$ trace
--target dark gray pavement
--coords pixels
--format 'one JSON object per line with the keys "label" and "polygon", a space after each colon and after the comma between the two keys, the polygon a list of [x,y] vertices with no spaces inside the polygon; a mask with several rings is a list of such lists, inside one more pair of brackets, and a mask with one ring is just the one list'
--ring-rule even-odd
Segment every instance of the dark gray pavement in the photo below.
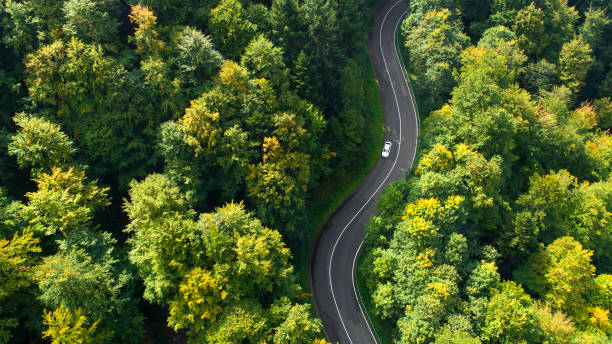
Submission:
{"label": "dark gray pavement", "polygon": [[373,169],[366,177],[363,182],[329,219],[321,231],[312,249],[310,260],[310,280],[315,308],[323,323],[326,336],[333,343],[352,344],[377,343],[358,302],[354,281],[355,260],[365,235],[364,226],[375,212],[376,203],[384,186],[393,181],[404,177],[412,164],[417,149],[418,120],[409,87],[405,80],[395,47],[395,30],[408,7],[407,0],[383,0],[374,13],[369,24],[368,46],[371,62],[378,84],[385,117],[385,141],[391,141],[393,145],[390,157],[386,159],[380,158]]}

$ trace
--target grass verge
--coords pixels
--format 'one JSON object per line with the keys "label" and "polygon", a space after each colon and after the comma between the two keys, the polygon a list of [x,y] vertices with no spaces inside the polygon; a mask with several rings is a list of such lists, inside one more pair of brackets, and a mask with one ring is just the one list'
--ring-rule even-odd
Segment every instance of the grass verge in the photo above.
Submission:
{"label": "grass verge", "polygon": [[364,158],[361,164],[352,168],[340,169],[323,180],[317,188],[311,191],[307,208],[307,213],[312,229],[305,240],[303,247],[296,253],[295,266],[297,276],[304,290],[310,292],[310,288],[308,272],[310,250],[318,232],[323,226],[328,218],[357,187],[362,182],[364,177],[374,166],[378,158],[384,136],[384,116],[376,80],[373,73],[366,44],[363,44],[360,54],[354,58],[365,78],[364,83],[364,92],[370,114],[365,119],[365,134],[362,144],[364,148]]}

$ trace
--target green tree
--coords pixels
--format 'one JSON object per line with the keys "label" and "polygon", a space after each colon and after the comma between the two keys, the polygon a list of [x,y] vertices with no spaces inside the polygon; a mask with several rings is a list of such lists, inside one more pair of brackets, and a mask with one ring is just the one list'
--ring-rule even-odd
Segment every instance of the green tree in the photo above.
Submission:
{"label": "green tree", "polygon": [[194,89],[192,93],[194,97],[199,96],[202,90],[202,86],[206,84],[205,80],[210,78],[217,73],[218,69],[223,63],[223,59],[220,53],[217,52],[209,36],[205,35],[197,29],[190,27],[186,27],[180,34],[176,47],[178,52],[176,62],[180,72],[181,77]]}
{"label": "green tree", "polygon": [[37,0],[27,0],[23,1],[7,1],[3,6],[6,16],[3,21],[6,31],[3,36],[3,40],[8,46],[12,47],[18,56],[24,56],[28,52],[35,50],[41,45],[50,43],[57,39],[61,38],[61,29],[63,22],[62,8],[63,2],[52,2]]}
{"label": "green tree", "polygon": [[[292,275],[293,267],[289,264],[290,254],[289,249],[285,247],[279,232],[262,226],[261,222],[250,214],[246,212],[242,204],[229,203],[212,214],[205,214],[200,217],[199,225],[202,231],[206,232],[207,251],[212,261],[229,263],[234,277],[231,282],[240,288],[231,294],[232,298],[248,295],[261,298],[265,295],[276,295],[280,293],[288,294],[294,286],[292,282]],[[210,240],[216,238],[229,237],[233,239],[228,248],[210,246]]]}
{"label": "green tree", "polygon": [[483,46],[487,48],[496,49],[500,44],[507,43],[511,43],[516,42],[517,38],[516,34],[511,30],[504,26],[500,25],[488,29],[484,32],[481,38],[478,43],[479,46]]}
{"label": "green tree", "polygon": [[[304,0],[300,8],[300,15],[305,26],[305,38],[300,45],[308,55],[311,61],[310,72],[316,87],[312,87],[313,97],[308,99],[327,112],[338,112],[339,104],[334,100],[338,98],[340,74],[345,61],[341,54],[342,50],[340,46],[341,32],[337,18],[335,0]],[[320,87],[317,82],[321,82]]]}
{"label": "green tree", "polygon": [[7,196],[6,189],[0,186],[0,238],[7,239],[12,238],[12,236],[25,226],[24,220],[20,215],[20,211],[23,205],[20,201],[12,200]]}
{"label": "green tree", "polygon": [[[441,199],[454,195],[464,196],[470,208],[470,217],[473,222],[487,229],[493,229],[500,220],[499,216],[500,208],[504,206],[499,189],[502,175],[501,160],[498,156],[488,160],[480,153],[463,144],[457,145],[455,152],[451,152],[440,144],[436,144],[428,153],[423,156],[414,173],[416,178],[410,182],[411,186],[410,194],[411,198],[423,198],[429,195]],[[494,136],[490,135],[487,139],[492,141]],[[474,135],[475,140],[484,138]]]}
{"label": "green tree", "polygon": [[468,46],[469,38],[462,32],[461,24],[448,9],[441,9],[425,13],[422,20],[414,28],[403,24],[403,32],[405,36],[405,46],[408,52],[411,69],[418,77],[417,92],[424,99],[428,99],[425,103],[423,111],[427,114],[432,110],[441,106],[454,86],[452,71],[459,66],[460,58],[460,52]]}
{"label": "green tree", "polygon": [[574,8],[569,6],[567,0],[548,0],[546,1],[532,3],[528,6],[524,7],[518,11],[514,22],[513,29],[517,34],[519,44],[526,54],[530,56],[544,57],[550,60],[556,59],[563,44],[571,40],[574,34],[574,25],[578,19],[578,13]]}
{"label": "green tree", "polygon": [[496,343],[527,343],[538,340],[538,326],[535,312],[536,310],[529,295],[525,294],[521,286],[511,281],[501,283],[500,290],[492,295],[486,306],[485,323],[482,332],[481,337],[485,342]]}
{"label": "green tree", "polygon": [[543,59],[533,63],[529,63],[526,68],[525,71],[522,84],[525,89],[535,94],[541,91],[551,91],[554,85],[558,84],[559,78],[559,72],[556,66],[544,59]]}
{"label": "green tree", "polygon": [[519,44],[524,51],[529,55],[540,55],[549,44],[545,20],[544,11],[531,3],[530,5],[519,10],[516,16],[516,20],[512,28],[516,32]]}
{"label": "green tree", "polygon": [[481,344],[480,338],[474,337],[469,333],[465,331],[454,331],[450,329],[445,329],[439,333],[436,337],[434,344]]}
{"label": "green tree", "polygon": [[19,165],[24,168],[33,168],[33,175],[37,175],[41,172],[50,172],[53,167],[60,167],[66,163],[70,162],[72,157],[76,151],[71,140],[61,130],[59,126],[45,119],[29,115],[25,113],[21,113],[14,116],[13,119],[18,128],[18,132],[12,136],[8,148],[9,155],[15,156]]}
{"label": "green tree", "polygon": [[9,240],[0,237],[0,305],[0,343],[9,343],[12,336],[11,329],[18,326],[22,311],[19,310],[23,307],[29,307],[29,303],[32,297],[28,291],[28,289],[33,282],[33,270],[32,268],[35,263],[35,254],[41,251],[38,245],[39,240],[33,236],[32,230],[25,230],[22,232],[15,232],[13,237]]}
{"label": "green tree", "polygon": [[517,16],[517,12],[527,6],[531,3],[531,1],[525,0],[491,0],[491,14],[488,21],[497,25],[503,25],[509,27],[514,23]]}
{"label": "green tree", "polygon": [[213,325],[206,335],[206,342],[213,344],[240,344],[244,343],[253,344],[261,343],[265,338],[265,332],[268,326],[265,316],[264,311],[258,303],[252,300],[246,299],[237,302],[227,307],[221,314],[218,321]]}
{"label": "green tree", "polygon": [[283,61],[283,53],[282,49],[277,47],[263,35],[259,35],[250,42],[246,48],[241,60],[241,65],[248,70],[251,78],[264,78],[271,81],[272,85],[279,88],[286,78],[284,74],[285,69],[285,65]]}
{"label": "green tree", "polygon": [[[293,279],[293,267],[289,264],[290,252],[284,245],[278,232],[262,226],[261,222],[245,211],[243,204],[230,203],[212,213],[202,214],[197,224],[198,234],[205,245],[201,251],[190,253],[194,255],[202,255],[199,266],[194,267],[182,277],[178,292],[170,302],[169,324],[176,329],[186,329],[192,340],[197,342],[205,338],[208,342],[241,343],[248,338],[249,342],[257,343],[263,340],[271,340],[274,333],[280,333],[283,338],[298,330],[294,327],[306,326],[299,338],[315,338],[320,335],[320,324],[308,317],[308,310],[291,304],[290,298],[294,298],[299,290]],[[186,263],[183,270],[191,268]],[[279,327],[277,332],[270,330]]]}
{"label": "green tree", "polygon": [[[139,71],[128,73],[120,62],[105,55],[101,46],[85,44],[73,37],[67,42],[57,41],[41,48],[28,56],[25,61],[26,71],[26,83],[30,97],[36,105],[38,115],[60,122],[65,132],[73,138],[79,149],[80,157],[91,163],[90,173],[99,177],[111,171],[116,172],[123,187],[132,177],[141,175],[155,161],[155,157],[152,153],[152,143],[158,126],[173,109],[167,107],[168,102],[155,97],[157,90],[153,79]],[[176,104],[178,100],[174,99],[169,104]]]}
{"label": "green tree", "polygon": [[285,321],[275,329],[274,340],[275,343],[284,343],[291,344],[310,343],[315,341],[320,335],[322,330],[322,326],[319,320],[315,318],[312,318],[310,305],[303,305],[297,304],[292,307],[285,316]]}
{"label": "green tree", "polygon": [[576,179],[566,171],[560,171],[559,173],[547,175],[535,175],[530,178],[530,186],[528,191],[519,197],[516,203],[526,211],[517,211],[514,223],[514,233],[509,246],[518,248],[522,250],[533,249],[539,239],[553,236],[559,233],[568,232],[570,224],[566,221],[567,215],[572,212],[575,203],[571,194],[570,187],[576,187]]}
{"label": "green tree", "polygon": [[124,208],[131,222],[126,226],[126,232],[134,234],[127,240],[130,245],[129,259],[136,267],[145,284],[144,298],[149,301],[164,304],[176,295],[179,282],[183,275],[195,266],[199,266],[203,258],[200,253],[204,248],[203,240],[193,220],[195,213],[191,209],[187,199],[171,181],[165,175],[153,174],[141,182],[131,181],[129,190],[130,200],[124,202]]}
{"label": "green tree", "polygon": [[584,81],[587,74],[593,63],[593,59],[591,55],[591,48],[589,44],[583,41],[582,37],[578,37],[563,45],[559,57],[560,80],[573,92],[574,99],[576,98],[580,89],[584,85]]}
{"label": "green tree", "polygon": [[[273,0],[270,8],[271,36],[274,43],[282,48],[285,54],[285,60],[287,64],[297,60],[298,54],[303,50],[305,35],[305,24],[300,14],[300,8],[297,0]],[[297,67],[297,62],[294,63]]]}
{"label": "green tree", "polygon": [[91,43],[108,44],[108,47],[116,47],[119,40],[118,33],[118,28],[120,24],[111,14],[109,10],[114,6],[113,1],[97,1],[75,0],[69,0],[64,3],[63,8],[64,17],[66,22],[63,26],[63,30],[67,36],[74,36],[86,43]]}
{"label": "green tree", "polygon": [[396,181],[389,184],[383,191],[377,204],[377,209],[381,216],[385,217],[398,216],[404,209],[406,202],[406,198],[409,193],[409,185],[407,181],[403,179]]}
{"label": "green tree", "polygon": [[583,24],[579,28],[579,34],[583,39],[585,43],[594,48],[600,46],[601,42],[604,37],[604,28],[611,22],[603,9],[592,8],[584,13],[584,20]]}
{"label": "green tree", "polygon": [[589,300],[595,304],[600,306],[606,309],[612,309],[612,275],[608,274],[599,274],[594,280],[595,285],[593,291],[593,293],[589,296]]}
{"label": "green tree", "polygon": [[467,294],[471,297],[486,297],[493,291],[498,289],[500,282],[500,278],[497,267],[494,262],[489,262],[481,261],[471,273],[467,281],[466,290]]}
{"label": "green tree", "polygon": [[276,227],[283,228],[285,232],[300,239],[303,234],[299,229],[303,228],[303,222],[305,218],[305,203],[304,198],[309,180],[309,166],[304,164],[308,159],[307,155],[297,153],[285,152],[275,136],[269,138],[265,138],[262,146],[264,151],[263,162],[250,168],[250,174],[247,178],[247,189],[258,210],[258,216],[264,221]]}
{"label": "green tree", "polygon": [[211,10],[209,20],[209,29],[211,30],[213,39],[223,54],[229,58],[235,59],[241,56],[245,48],[254,36],[257,28],[249,21],[245,17],[246,14],[241,3],[237,0],[221,0],[217,7]]}
{"label": "green tree", "polygon": [[50,174],[42,173],[35,180],[38,187],[37,191],[26,193],[26,196],[29,200],[28,204],[22,209],[22,217],[37,230],[49,235],[59,232],[65,235],[73,231],[81,229],[90,225],[96,211],[108,206],[110,201],[107,195],[108,188],[98,188],[96,181],[87,181],[84,172],[71,167],[65,171],[58,168],[53,168]]}
{"label": "green tree", "polygon": [[67,344],[71,343],[80,344],[84,344],[88,343],[95,344],[108,343],[112,335],[112,331],[111,333],[98,330],[99,320],[90,325],[80,309],[73,311],[60,304],[60,307],[51,312],[45,311],[43,315],[43,324],[47,326],[47,330],[43,332],[43,338],[49,338],[52,344]]}
{"label": "green tree", "polygon": [[[102,258],[95,261],[84,250],[77,249],[66,251],[61,251],[55,255],[44,258],[42,264],[37,267],[36,276],[39,285],[40,293],[39,299],[45,307],[56,309],[63,305],[70,309],[81,309],[91,326],[99,320],[101,331],[114,333],[113,340],[129,343],[138,343],[144,332],[142,325],[143,318],[138,312],[129,292],[130,276],[124,271],[119,270],[117,262],[111,255],[112,249],[107,247],[106,255]],[[78,289],[78,293],[73,292]]]}
{"label": "green tree", "polygon": [[455,281],[442,278],[437,278],[423,286],[426,290],[418,297],[414,306],[408,306],[406,309],[406,316],[402,318],[398,321],[398,326],[402,343],[423,343],[432,340],[439,328],[441,327],[448,315],[452,313],[457,305],[459,291]]}
{"label": "green tree", "polygon": [[223,311],[223,302],[228,296],[227,283],[228,285],[228,277],[216,276],[209,271],[196,267],[187,274],[184,280],[179,286],[178,296],[174,300],[170,302],[170,314],[168,318],[168,324],[176,329],[188,328],[192,333],[196,334],[205,332],[209,326],[217,320],[217,316]]}
{"label": "green tree", "polygon": [[366,97],[364,91],[363,77],[356,62],[350,58],[347,62],[342,75],[342,97],[343,109],[339,116],[330,118],[330,129],[334,132],[333,136],[338,138],[338,157],[346,164],[354,163],[359,155],[364,134],[365,126],[365,119],[369,110],[366,104]]}
{"label": "green tree", "polygon": [[560,310],[570,315],[578,322],[585,321],[588,311],[588,304],[586,297],[593,287],[593,279],[595,272],[595,268],[591,263],[592,251],[583,249],[582,245],[573,238],[566,236],[556,240],[530,257],[525,267],[516,273],[517,279],[524,282],[527,287],[537,293],[548,301],[554,309]]}

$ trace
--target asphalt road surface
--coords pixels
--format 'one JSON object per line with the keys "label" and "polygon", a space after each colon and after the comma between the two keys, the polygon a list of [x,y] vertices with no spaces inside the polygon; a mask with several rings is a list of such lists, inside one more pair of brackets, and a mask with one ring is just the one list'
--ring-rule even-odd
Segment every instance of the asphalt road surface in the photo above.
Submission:
{"label": "asphalt road surface", "polygon": [[374,13],[369,24],[368,47],[372,66],[377,80],[385,117],[385,141],[392,141],[391,155],[387,159],[380,158],[371,172],[367,175],[362,183],[328,220],[315,241],[310,258],[310,280],[315,308],[324,326],[326,337],[333,343],[350,344],[377,343],[360,306],[354,281],[356,259],[365,235],[364,227],[375,212],[376,204],[381,192],[388,183],[404,177],[411,166],[416,153],[418,134],[418,120],[411,91],[405,79],[395,46],[395,32],[403,15],[409,6],[407,0],[383,0]]}

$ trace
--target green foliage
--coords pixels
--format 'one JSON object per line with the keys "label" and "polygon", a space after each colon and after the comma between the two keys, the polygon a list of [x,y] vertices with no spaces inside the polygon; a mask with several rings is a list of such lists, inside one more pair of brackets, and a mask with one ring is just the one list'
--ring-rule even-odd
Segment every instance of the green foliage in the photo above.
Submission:
{"label": "green foliage", "polygon": [[43,334],[43,338],[49,338],[52,344],[66,344],[71,343],[80,344],[91,343],[93,344],[108,343],[112,333],[106,333],[97,329],[99,321],[94,322],[92,325],[88,326],[87,318],[83,315],[80,309],[73,311],[60,304],[60,307],[52,312],[44,312],[43,319],[43,323],[49,328]]}
{"label": "green foliage", "polygon": [[151,92],[151,81],[143,85],[136,74],[128,74],[121,64],[112,58],[105,56],[101,46],[85,44],[73,37],[68,43],[57,41],[28,55],[25,62],[29,95],[37,106],[38,113],[44,117],[52,119],[62,124],[62,128],[74,139],[82,156],[88,161],[95,162],[92,166],[93,174],[99,176],[109,171],[123,171],[128,179],[135,174],[141,174],[151,160],[151,142],[145,142],[152,139],[156,125],[165,115],[164,111],[155,113],[143,105]]}
{"label": "green foliage", "polygon": [[583,39],[585,43],[592,47],[598,47],[602,42],[605,27],[611,22],[609,18],[606,17],[605,11],[601,9],[592,8],[584,14],[584,23],[580,26],[579,30],[579,34]]}
{"label": "green foliage", "polygon": [[110,255],[111,249],[107,249],[107,254],[101,259],[95,261],[84,251],[77,249],[66,251],[62,251],[55,255],[44,258],[42,264],[37,268],[36,275],[39,284],[40,292],[39,298],[46,308],[57,309],[62,306],[71,309],[82,310],[82,314],[87,320],[87,326],[100,325],[100,331],[105,333],[101,336],[113,336],[111,341],[119,341],[127,343],[138,343],[143,334],[142,319],[135,308],[127,289],[130,281],[130,276],[116,266],[117,261]]}
{"label": "green foliage", "polygon": [[338,100],[340,87],[339,83],[342,67],[345,62],[340,43],[342,31],[339,25],[336,9],[336,0],[305,0],[300,8],[300,14],[306,33],[304,41],[298,43],[309,56],[311,63],[309,69],[313,85],[312,94],[308,99],[327,112],[335,113],[339,112]]}
{"label": "green foliage", "polygon": [[224,55],[234,59],[241,56],[248,43],[255,35],[256,26],[245,18],[246,14],[241,3],[237,0],[221,0],[218,6],[211,10],[209,20],[209,29],[211,30],[213,39]]}
{"label": "green foliage", "polygon": [[521,47],[527,54],[536,55],[541,54],[544,49],[548,45],[545,22],[544,11],[531,3],[530,5],[518,11],[516,17],[516,21],[513,26],[513,30],[517,33],[518,42]]}
{"label": "green foliage", "polygon": [[237,344],[244,343],[255,344],[259,343],[265,338],[264,333],[267,323],[260,305],[253,301],[248,299],[236,303],[227,307],[220,317],[219,321],[215,323],[206,336],[206,342],[213,344],[221,344],[225,343],[232,344]]}
{"label": "green foliage", "polygon": [[467,281],[466,288],[466,293],[471,297],[485,297],[498,288],[500,283],[500,278],[497,267],[494,262],[486,262],[483,260],[477,265],[471,273]]}
{"label": "green foliage", "polygon": [[22,206],[21,202],[12,200],[9,199],[6,194],[6,190],[0,186],[0,238],[6,239],[10,238],[17,232],[22,228],[25,227],[23,219],[20,216],[20,211]]}
{"label": "green foliage", "polygon": [[27,53],[36,50],[40,44],[47,44],[61,37],[61,28],[64,18],[62,11],[63,2],[59,1],[51,2],[37,0],[15,1],[10,0],[3,4],[4,10],[7,14],[3,21],[6,33],[3,36],[3,42],[14,50],[18,56],[23,56]]}
{"label": "green foliage", "polygon": [[275,330],[274,339],[274,343],[286,343],[290,344],[309,343],[314,342],[320,335],[322,331],[322,327],[320,321],[311,317],[312,311],[310,305],[302,305],[298,304],[291,307],[286,315],[284,322]]}
{"label": "green foliage", "polygon": [[19,128],[18,132],[12,137],[8,147],[8,153],[15,157],[21,168],[33,168],[33,175],[37,175],[41,172],[50,172],[53,167],[61,167],[66,163],[71,161],[71,157],[76,151],[71,140],[61,130],[59,126],[45,119],[29,115],[25,113],[21,113],[14,116],[13,119]]}
{"label": "green foliage", "polygon": [[560,80],[575,94],[577,94],[583,84],[588,71],[593,62],[590,45],[586,43],[580,38],[574,39],[563,45],[559,57]]}
{"label": "green foliage", "polygon": [[181,77],[190,85],[195,88],[194,93],[194,97],[199,90],[201,86],[206,84],[205,80],[213,76],[222,64],[223,60],[221,54],[217,52],[209,36],[205,35],[197,29],[191,27],[187,27],[181,32],[176,47],[178,52],[176,63],[179,69]]}
{"label": "green foliage", "polygon": [[[0,238],[7,240],[27,226],[42,238],[40,255],[27,256],[27,270],[42,258],[37,277],[38,289],[29,285],[12,294],[2,306],[2,318],[10,319],[12,341],[37,341],[43,330],[41,314],[48,328],[45,339],[52,342],[138,342],[142,336],[142,318],[136,310],[131,285],[143,285],[144,300],[171,308],[171,326],[189,332],[194,342],[322,342],[321,325],[308,305],[295,302],[304,298],[293,279],[289,252],[276,228],[297,248],[311,229],[306,213],[309,192],[338,166],[350,170],[370,147],[368,122],[372,77],[363,73],[353,59],[364,52],[371,1],[307,0],[180,2],[163,0],[83,1],[6,0],[0,6],[1,37],[0,88],[0,147],[11,154],[0,154],[2,180],[10,187],[6,193],[27,203],[6,199],[4,189],[0,192]],[[205,212],[232,201],[225,207],[198,222],[193,208]],[[17,172],[17,166],[30,169],[34,184]],[[230,217],[236,228],[218,230]],[[122,197],[129,224],[119,213]],[[347,144],[330,152],[331,141]],[[253,315],[253,323],[244,320],[247,314]],[[215,287],[228,292],[223,298]],[[113,252],[125,242],[129,247]],[[193,304],[198,297],[207,301]]]}
{"label": "green foliage", "polygon": [[526,294],[520,286],[510,280],[501,284],[499,291],[494,293],[487,304],[485,310],[485,321],[481,336],[484,341],[496,343],[526,343],[538,340],[538,330],[536,314],[536,310],[530,297]]}
{"label": "green foliage", "polygon": [[500,45],[504,43],[512,43],[516,42],[517,38],[515,33],[511,30],[504,26],[500,25],[488,29],[484,32],[481,38],[478,43],[479,46],[483,46],[492,49],[496,49]]}
{"label": "green foliage", "polygon": [[[181,281],[177,290],[171,295],[169,325],[177,330],[186,329],[194,343],[205,338],[208,342],[241,343],[245,340],[256,343],[274,338],[275,342],[298,342],[311,341],[321,335],[321,324],[316,320],[312,319],[310,309],[303,305],[292,305],[290,298],[294,298],[299,290],[293,279],[293,267],[289,264],[290,254],[277,231],[263,227],[261,222],[246,212],[242,204],[230,203],[212,213],[202,214],[197,224],[197,232],[193,233],[194,239],[203,242],[203,249],[185,254],[200,257],[180,266],[170,266],[171,270]],[[270,300],[275,300],[270,307]]]}
{"label": "green foliage", "polygon": [[27,290],[33,282],[33,272],[32,267],[35,262],[34,254],[42,251],[38,245],[39,240],[33,236],[33,232],[29,230],[25,230],[22,232],[16,232],[10,240],[0,238],[0,305],[0,343],[6,343],[10,342],[12,336],[11,329],[18,326],[20,314],[20,307],[28,306],[28,299],[31,298]]}
{"label": "green foliage", "polygon": [[354,60],[348,60],[345,68],[343,72],[341,82],[343,86],[342,93],[343,110],[338,117],[330,119],[330,128],[334,133],[337,148],[337,156],[343,157],[342,162],[346,164],[356,163],[360,154],[365,128],[365,119],[369,114],[371,110],[367,107],[365,96],[363,78],[362,74]]}
{"label": "green foliage", "polygon": [[192,267],[198,266],[202,258],[200,252],[204,247],[203,239],[199,236],[197,227],[193,221],[194,213],[185,197],[180,193],[178,188],[164,175],[155,174],[149,176],[143,181],[130,183],[130,201],[125,202],[124,207],[131,221],[125,230],[134,234],[127,240],[131,247],[129,254],[129,259],[136,267],[145,285],[144,298],[152,302],[165,303],[176,294],[180,277]]}
{"label": "green foliage", "polygon": [[[419,154],[407,181],[389,186],[378,203],[379,214],[370,220],[368,242],[375,247],[365,249],[363,266],[375,316],[396,324],[395,343],[601,343],[609,341],[610,330],[608,292],[610,229],[610,170],[609,103],[607,98],[591,101],[596,85],[603,91],[608,83],[602,73],[609,60],[609,49],[603,39],[610,34],[609,20],[600,2],[589,9],[579,4],[584,21],[576,26],[580,14],[564,0],[527,1],[495,0],[490,2],[491,15],[485,19],[486,4],[462,14],[471,1],[412,1],[402,28],[410,59],[408,67],[418,80],[427,60],[418,60],[426,37],[442,36],[446,27],[430,27],[411,40],[409,34],[432,23],[432,13],[452,24],[461,18],[479,45],[457,49],[456,55],[443,56],[442,62],[452,64],[455,88],[442,97],[423,122]],[[426,87],[416,98],[423,104],[438,96],[436,87]],[[460,207],[442,217],[435,214],[453,199]],[[535,297],[535,302],[513,281],[501,281],[501,276],[514,276]],[[433,50],[423,57],[432,57],[439,51]],[[460,32],[460,23],[452,32]]]}
{"label": "green foliage", "polygon": [[58,168],[52,168],[51,174],[41,173],[35,180],[38,186],[37,191],[27,193],[26,196],[29,200],[28,204],[22,209],[22,217],[37,230],[49,235],[60,232],[64,235],[90,225],[96,211],[108,205],[109,201],[107,194],[108,188],[101,188],[96,185],[96,181],[87,181],[84,172],[71,167],[65,171]]}
{"label": "green foliage", "polygon": [[[169,175],[187,189],[193,191],[201,197],[210,192],[218,195],[214,204],[232,200],[237,194],[245,193],[249,202],[256,208],[258,217],[266,224],[278,228],[294,237],[302,237],[305,226],[305,199],[308,188],[323,172],[323,168],[328,156],[325,146],[320,146],[317,142],[326,124],[320,112],[310,104],[285,91],[286,86],[278,85],[279,91],[263,76],[281,79],[282,68],[281,51],[261,36],[250,45],[242,63],[246,65],[259,65],[255,62],[262,58],[272,61],[263,69],[256,69],[257,79],[252,79],[249,70],[229,60],[224,63],[219,73],[219,80],[214,88],[193,101],[177,125],[167,124],[162,128],[160,146],[168,164]],[[276,98],[276,94],[286,94],[285,98]],[[194,161],[198,161],[199,166],[194,166]]]}
{"label": "green foliage", "polygon": [[422,158],[414,172],[415,177],[411,183],[410,197],[414,199],[430,195],[440,198],[448,197],[452,195],[460,195],[466,198],[469,204],[472,221],[481,225],[485,228],[494,227],[499,219],[498,213],[504,205],[498,190],[501,179],[501,161],[497,155],[489,160],[485,159],[483,155],[462,144],[458,145],[454,153],[447,150],[444,146],[438,144]]}
{"label": "green foliage", "polygon": [[509,246],[517,249],[530,251],[535,249],[535,242],[549,242],[561,235],[570,235],[576,238],[587,247],[596,250],[596,258],[598,262],[602,262],[602,266],[606,266],[610,260],[609,255],[602,248],[610,244],[611,234],[607,224],[610,216],[607,192],[600,188],[607,184],[585,184],[578,186],[575,178],[565,171],[561,171],[557,173],[543,176],[535,175],[530,179],[530,186],[528,191],[520,196],[516,203],[520,206],[514,221],[514,233],[509,240]]}
{"label": "green foliage", "polygon": [[558,84],[559,76],[559,72],[556,66],[544,59],[543,59],[533,63],[529,63],[526,68],[523,78],[523,87],[527,90],[535,94],[541,91],[551,91],[554,85]]}
{"label": "green foliage", "polygon": [[402,25],[402,32],[405,38],[405,46],[408,52],[411,72],[415,73],[417,78],[415,83],[418,96],[422,99],[426,99],[421,110],[426,114],[442,105],[455,84],[451,72],[459,66],[460,58],[460,53],[469,43],[469,38],[462,31],[460,22],[454,18],[449,10],[445,8],[440,10],[434,10],[423,14],[423,18],[415,25],[411,25],[412,18],[407,18]]}
{"label": "green foliage", "polygon": [[273,41],[281,47],[285,53],[286,61],[294,61],[302,50],[305,37],[305,24],[300,14],[300,8],[297,0],[273,0],[270,9],[270,20],[272,29],[270,33]]}
{"label": "green foliage", "polygon": [[587,312],[586,294],[593,288],[593,280],[595,269],[591,262],[592,251],[584,250],[581,244],[571,237],[561,237],[532,256],[523,270],[517,271],[517,278],[525,283],[528,288],[536,292],[548,301],[552,307],[572,315],[574,319],[580,322],[585,320]]}
{"label": "green foliage", "polygon": [[118,42],[118,28],[120,24],[116,19],[112,17],[109,11],[114,5],[112,1],[66,0],[62,9],[64,14],[65,22],[63,29],[67,36],[73,36],[86,43],[97,43],[106,45],[110,48],[115,47]]}
{"label": "green foliage", "polygon": [[446,327],[441,333],[437,335],[434,344],[480,344],[481,342],[479,338],[473,336],[465,331],[454,331]]}
{"label": "green foliage", "polygon": [[283,60],[283,53],[282,49],[275,47],[273,43],[267,39],[263,35],[259,35],[250,42],[246,48],[241,60],[241,65],[249,71],[251,78],[264,78],[270,81],[274,86],[279,87],[285,78],[284,72],[285,66]]}
{"label": "green foliage", "polygon": [[579,15],[575,8],[569,6],[567,0],[549,0],[536,3],[532,3],[517,12],[513,28],[517,35],[519,44],[526,54],[532,56],[545,57],[549,59],[555,59],[558,55],[562,45],[572,39],[575,31],[574,25],[578,19]]}

